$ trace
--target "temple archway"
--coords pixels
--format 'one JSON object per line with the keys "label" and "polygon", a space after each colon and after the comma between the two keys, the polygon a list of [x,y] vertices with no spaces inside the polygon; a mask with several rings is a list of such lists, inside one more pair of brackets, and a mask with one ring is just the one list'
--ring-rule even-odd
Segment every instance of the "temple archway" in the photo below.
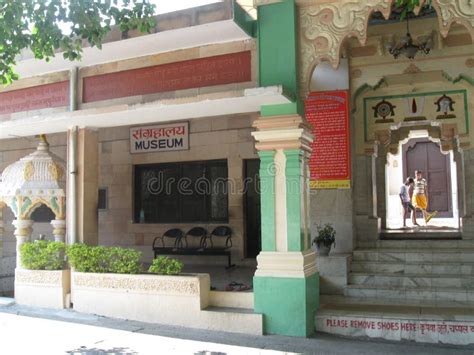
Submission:
{"label": "temple archway", "polygon": [[1,176],[0,189],[0,201],[11,209],[15,218],[13,222],[15,229],[17,264],[17,268],[21,268],[21,263],[19,251],[22,244],[30,240],[34,222],[31,218],[32,213],[41,205],[45,205],[53,211],[55,218],[52,222],[54,240],[59,241],[64,241],[66,224],[65,219],[66,206],[65,193],[66,171],[64,162],[58,157],[49,151],[49,145],[45,136],[41,135],[37,150],[5,168]]}

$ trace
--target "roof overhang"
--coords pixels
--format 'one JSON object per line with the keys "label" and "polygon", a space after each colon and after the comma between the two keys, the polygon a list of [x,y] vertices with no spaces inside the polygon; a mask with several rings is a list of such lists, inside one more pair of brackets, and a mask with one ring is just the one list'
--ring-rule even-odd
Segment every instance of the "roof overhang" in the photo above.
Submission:
{"label": "roof overhang", "polygon": [[133,58],[178,50],[188,48],[198,47],[212,44],[246,40],[251,38],[232,20],[226,20],[212,23],[152,34],[130,39],[107,43],[103,45],[102,50],[95,48],[84,48],[81,62],[73,62],[63,59],[61,53],[58,54],[48,62],[41,60],[37,60],[33,58],[19,61],[15,69],[21,77],[27,77],[68,70],[76,66],[84,67]]}
{"label": "roof overhang", "polygon": [[[214,44],[248,40],[252,38],[250,34],[244,30],[248,24],[235,14],[240,8],[233,2],[219,2],[217,3],[157,16],[158,27],[162,24],[170,23],[171,29],[164,29],[152,34],[141,35],[127,39],[120,39],[103,43],[101,50],[88,47],[83,48],[82,60],[78,62],[72,62],[63,58],[62,53],[58,53],[49,62],[35,59],[31,52],[25,52],[17,61],[15,69],[21,78],[34,76],[71,69],[75,66],[85,67],[139,57]],[[199,11],[207,11],[213,16],[200,16]],[[182,24],[182,19],[189,19],[190,24]],[[114,36],[120,38],[121,33],[116,30]]]}
{"label": "roof overhang", "polygon": [[252,113],[259,112],[262,105],[268,105],[283,104],[291,102],[281,86],[274,86],[270,87],[255,88],[199,95],[175,99],[160,100],[142,104],[127,104],[113,105],[101,108],[93,108],[76,111],[32,116],[25,118],[6,121],[0,123],[0,139],[64,132],[73,126],[100,128],[166,122],[238,114]]}

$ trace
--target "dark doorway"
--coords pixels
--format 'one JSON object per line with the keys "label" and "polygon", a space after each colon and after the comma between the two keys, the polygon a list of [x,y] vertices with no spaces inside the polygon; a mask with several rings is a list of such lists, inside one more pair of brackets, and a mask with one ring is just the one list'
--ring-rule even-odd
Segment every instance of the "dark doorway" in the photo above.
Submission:
{"label": "dark doorway", "polygon": [[245,184],[244,207],[246,235],[246,257],[251,258],[255,258],[261,250],[261,221],[260,198],[259,171],[260,163],[259,159],[253,159],[249,160],[245,160]]}
{"label": "dark doorway", "polygon": [[451,192],[451,179],[449,155],[445,155],[441,153],[439,145],[426,139],[413,139],[403,145],[404,180],[408,176],[414,177],[415,170],[423,170],[423,177],[427,180],[428,186],[428,211],[439,211],[438,217],[442,217],[446,218],[453,217],[453,212]]}

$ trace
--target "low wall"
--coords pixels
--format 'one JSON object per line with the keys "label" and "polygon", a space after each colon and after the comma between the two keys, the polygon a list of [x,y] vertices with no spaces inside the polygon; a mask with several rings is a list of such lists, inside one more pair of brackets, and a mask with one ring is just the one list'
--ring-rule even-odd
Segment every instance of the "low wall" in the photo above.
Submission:
{"label": "low wall", "polygon": [[70,277],[70,270],[56,270],[52,271],[46,270],[31,270],[15,269],[15,300],[17,304],[39,307],[60,309],[69,307],[68,296],[71,290]]}
{"label": "low wall", "polygon": [[183,326],[192,326],[193,319],[197,317],[200,311],[208,306],[208,301],[210,289],[210,278],[208,274],[199,274],[188,276],[141,275],[119,274],[103,274],[72,272],[72,301],[74,309],[79,312],[90,313],[116,318]]}

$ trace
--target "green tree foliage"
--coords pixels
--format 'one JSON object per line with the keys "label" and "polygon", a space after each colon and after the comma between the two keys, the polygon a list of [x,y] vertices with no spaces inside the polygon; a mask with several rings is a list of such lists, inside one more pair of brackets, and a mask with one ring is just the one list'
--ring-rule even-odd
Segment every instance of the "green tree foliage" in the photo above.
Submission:
{"label": "green tree foliage", "polygon": [[142,32],[149,32],[156,25],[153,15],[156,7],[147,0],[0,0],[0,82],[6,85],[19,78],[14,69],[18,55],[24,50],[31,50],[35,58],[47,60],[54,56],[56,52],[61,51],[64,58],[71,60],[80,60],[83,45],[100,48],[105,37],[113,25],[118,25],[121,31],[133,30],[137,29]]}
{"label": "green tree foliage", "polygon": [[43,240],[39,240],[32,242],[24,243],[20,248],[21,261],[24,268],[31,270],[60,270],[64,269],[65,263],[65,253],[66,247],[63,242],[55,242]]}
{"label": "green tree foliage", "polygon": [[[395,5],[398,8],[402,9],[401,16],[401,20],[403,20],[407,17],[408,13],[412,12],[414,11],[416,7],[420,6],[421,2],[420,0],[396,0]],[[428,0],[423,3],[430,5],[431,5],[431,0]]]}

